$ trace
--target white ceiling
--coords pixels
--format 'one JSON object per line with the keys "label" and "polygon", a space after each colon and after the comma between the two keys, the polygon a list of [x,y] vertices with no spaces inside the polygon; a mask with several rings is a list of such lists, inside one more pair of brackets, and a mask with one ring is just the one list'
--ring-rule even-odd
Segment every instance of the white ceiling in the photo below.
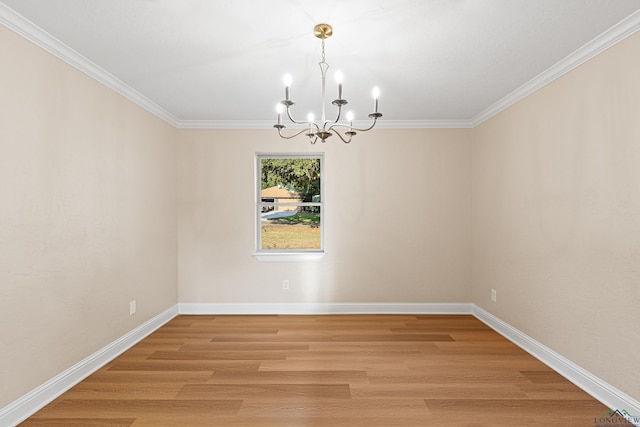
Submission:
{"label": "white ceiling", "polygon": [[[105,82],[177,126],[226,124],[244,126],[272,124],[275,120],[275,104],[285,96],[281,77],[287,72],[293,74],[292,97],[297,103],[293,112],[303,118],[310,111],[320,114],[320,40],[313,36],[313,25],[325,21],[333,26],[335,35],[326,41],[326,58],[330,66],[330,77],[337,68],[344,72],[344,94],[357,117],[363,118],[372,110],[371,89],[375,84],[381,88],[380,111],[385,113],[381,123],[471,125],[571,68],[575,64],[640,28],[640,0],[204,0],[0,0],[0,21]],[[335,98],[333,77],[327,79],[330,99]]]}

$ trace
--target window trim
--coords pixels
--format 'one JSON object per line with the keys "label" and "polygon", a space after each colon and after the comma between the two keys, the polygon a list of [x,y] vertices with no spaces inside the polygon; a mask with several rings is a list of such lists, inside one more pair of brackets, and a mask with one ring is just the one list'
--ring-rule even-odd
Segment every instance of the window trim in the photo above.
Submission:
{"label": "window trim", "polygon": [[[324,213],[325,190],[324,189],[324,175],[325,157],[324,153],[315,152],[309,153],[262,153],[256,153],[254,160],[255,182],[254,208],[255,222],[255,240],[254,245],[255,251],[252,255],[259,261],[266,262],[286,262],[319,261],[323,259],[326,254],[325,250],[324,231],[325,226]],[[261,249],[261,237],[262,226],[260,213],[264,205],[261,199],[261,159],[289,159],[291,158],[311,158],[320,160],[320,202],[284,202],[272,204],[268,203],[269,206],[318,206],[320,209],[320,249]]]}

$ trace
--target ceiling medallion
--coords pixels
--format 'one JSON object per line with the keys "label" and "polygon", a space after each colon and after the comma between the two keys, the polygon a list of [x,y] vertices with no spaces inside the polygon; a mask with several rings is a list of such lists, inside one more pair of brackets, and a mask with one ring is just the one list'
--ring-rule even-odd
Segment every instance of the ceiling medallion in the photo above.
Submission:
{"label": "ceiling medallion", "polygon": [[[342,98],[342,82],[343,76],[340,71],[336,71],[335,76],[338,87],[337,98],[331,102],[337,107],[337,114],[334,121],[326,120],[325,107],[325,97],[326,75],[329,65],[325,60],[325,40],[333,35],[333,28],[327,24],[319,24],[314,27],[314,35],[322,40],[322,55],[320,64],[322,83],[322,116],[320,122],[315,122],[313,114],[309,113],[306,121],[297,121],[292,117],[291,108],[295,103],[290,97],[290,87],[293,79],[289,73],[284,76],[285,92],[285,99],[277,105],[278,120],[275,126],[281,138],[291,139],[304,133],[308,137],[311,144],[315,144],[319,138],[324,143],[326,139],[335,134],[345,143],[350,143],[351,139],[358,131],[362,132],[370,130],[375,126],[378,118],[382,117],[382,113],[378,112],[378,99],[380,91],[376,86],[373,90],[374,106],[373,112],[368,115],[374,122],[367,128],[353,128],[353,114],[350,110],[346,115],[346,122],[340,122],[343,106],[349,102]],[[306,128],[290,135],[284,135],[283,130],[286,126],[282,124],[282,114],[285,110],[288,118],[292,123],[305,126]],[[343,134],[339,132],[338,127],[344,130]]]}

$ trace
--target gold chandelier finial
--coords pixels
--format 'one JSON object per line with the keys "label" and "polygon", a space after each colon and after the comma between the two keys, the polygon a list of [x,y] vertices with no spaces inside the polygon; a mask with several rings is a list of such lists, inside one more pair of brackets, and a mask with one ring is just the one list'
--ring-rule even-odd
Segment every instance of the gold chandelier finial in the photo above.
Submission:
{"label": "gold chandelier finial", "polygon": [[322,39],[326,39],[332,36],[333,32],[331,25],[322,23],[317,25],[314,28],[314,35],[318,38]]}

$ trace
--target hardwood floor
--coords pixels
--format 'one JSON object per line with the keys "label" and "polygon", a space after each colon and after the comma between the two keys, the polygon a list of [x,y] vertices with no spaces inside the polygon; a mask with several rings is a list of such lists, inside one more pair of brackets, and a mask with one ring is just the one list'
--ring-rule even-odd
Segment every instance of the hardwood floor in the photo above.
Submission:
{"label": "hardwood floor", "polygon": [[239,316],[183,316],[176,318],[25,421],[22,426],[404,426],[593,426],[595,420],[608,412],[607,408],[472,316],[431,315]]}

